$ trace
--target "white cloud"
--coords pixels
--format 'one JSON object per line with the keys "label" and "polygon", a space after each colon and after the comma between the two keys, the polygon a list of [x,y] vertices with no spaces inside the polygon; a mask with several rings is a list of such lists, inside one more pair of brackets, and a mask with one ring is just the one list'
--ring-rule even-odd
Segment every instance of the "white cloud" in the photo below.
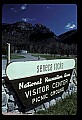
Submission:
{"label": "white cloud", "polygon": [[49,9],[52,8],[48,6],[45,8]]}
{"label": "white cloud", "polygon": [[12,10],[14,10],[14,8],[9,8]]}
{"label": "white cloud", "polygon": [[27,21],[34,21],[36,19],[34,18],[27,18]]}
{"label": "white cloud", "polygon": [[11,11],[16,13],[17,12],[22,11],[20,10],[25,10],[27,8],[27,4],[23,4],[19,9],[16,9],[12,7],[13,8],[10,8]]}
{"label": "white cloud", "polygon": [[11,11],[12,11],[16,13],[17,12],[22,11],[20,10],[25,10],[27,8],[27,4],[24,4],[20,7],[22,8],[16,9],[12,7],[11,9],[10,7]]}
{"label": "white cloud", "polygon": [[70,23],[69,23],[64,27],[67,29],[72,29],[76,27],[76,25],[72,22]]}
{"label": "white cloud", "polygon": [[36,19],[34,18],[22,18],[22,19],[24,22],[33,21]]}
{"label": "white cloud", "polygon": [[72,28],[76,27],[75,26],[75,24],[73,24],[69,27]]}
{"label": "white cloud", "polygon": [[25,22],[27,22],[27,18],[23,18],[21,19]]}
{"label": "white cloud", "polygon": [[27,6],[27,4],[23,4],[26,6]]}
{"label": "white cloud", "polygon": [[25,4],[21,6],[22,11],[23,10],[27,8],[27,4]]}

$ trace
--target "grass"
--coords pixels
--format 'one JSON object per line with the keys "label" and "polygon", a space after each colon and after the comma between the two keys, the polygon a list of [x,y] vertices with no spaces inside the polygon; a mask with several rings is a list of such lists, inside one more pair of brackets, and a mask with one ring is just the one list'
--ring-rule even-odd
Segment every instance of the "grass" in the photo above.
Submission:
{"label": "grass", "polygon": [[40,56],[40,57],[48,59],[46,60],[57,59],[63,59],[74,58],[72,56],[68,57],[65,55],[66,56],[62,56],[58,55],[60,56],[56,55],[57,56],[52,55],[52,56],[49,54],[39,54],[35,53],[37,54],[32,53],[32,56],[36,57]]}
{"label": "grass", "polygon": [[77,111],[77,93],[71,93],[73,94],[66,97],[66,98],[56,103],[56,105],[52,106],[49,108],[45,110],[39,111],[36,113],[34,114],[37,115],[76,115]]}
{"label": "grass", "polygon": [[[16,54],[11,54],[10,58],[13,59],[19,59],[24,58],[26,57]],[[3,56],[3,59],[7,59],[6,55],[4,58]]]}
{"label": "grass", "polygon": [[11,54],[11,59],[17,59],[26,58],[23,56],[15,54]]}

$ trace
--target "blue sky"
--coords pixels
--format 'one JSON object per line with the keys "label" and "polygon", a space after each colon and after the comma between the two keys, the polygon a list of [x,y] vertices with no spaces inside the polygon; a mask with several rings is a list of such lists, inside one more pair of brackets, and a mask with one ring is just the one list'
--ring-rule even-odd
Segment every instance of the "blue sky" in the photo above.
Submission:
{"label": "blue sky", "polygon": [[2,10],[2,23],[14,23],[18,21],[24,21],[30,23],[34,24],[33,25],[37,23],[40,23],[46,26],[47,27],[57,35],[59,35],[70,30],[77,29],[77,5],[75,4],[4,4]]}

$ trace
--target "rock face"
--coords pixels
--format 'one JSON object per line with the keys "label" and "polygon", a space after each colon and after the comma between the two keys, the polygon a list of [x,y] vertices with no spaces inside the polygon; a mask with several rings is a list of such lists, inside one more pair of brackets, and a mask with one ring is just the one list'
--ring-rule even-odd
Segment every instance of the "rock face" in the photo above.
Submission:
{"label": "rock face", "polygon": [[72,82],[75,81],[76,77],[74,73],[71,78],[70,83],[67,90],[65,92],[64,91],[62,95],[49,101],[50,102],[46,102],[39,106],[35,108],[28,111],[29,110],[25,110],[25,112],[23,111],[21,106],[19,102],[16,98],[14,91],[11,89],[11,85],[5,82],[3,82],[2,87],[2,112],[3,114],[7,114],[8,112],[8,114],[12,113],[13,114],[18,114],[16,115],[20,114],[20,115],[24,113],[25,114],[29,115],[33,115],[34,113],[38,111],[47,109],[51,106],[55,105],[56,103],[57,102],[65,98],[67,97],[65,96],[68,96],[72,94],[73,92],[77,92],[77,85]]}
{"label": "rock face", "polygon": [[7,99],[6,92],[2,92],[2,106],[6,106],[7,103]]}
{"label": "rock face", "polygon": [[5,44],[6,42],[10,42],[13,46],[17,44],[14,43],[17,42],[19,44],[21,44],[22,41],[24,45],[26,43],[27,45],[30,41],[30,39],[33,43],[34,39],[38,40],[40,39],[41,41],[41,38],[44,39],[54,36],[56,36],[53,32],[49,30],[50,29],[45,26],[41,24],[35,24],[34,26],[30,23],[25,23],[27,22],[19,21],[21,22],[17,22],[13,24],[2,24],[2,44]]}

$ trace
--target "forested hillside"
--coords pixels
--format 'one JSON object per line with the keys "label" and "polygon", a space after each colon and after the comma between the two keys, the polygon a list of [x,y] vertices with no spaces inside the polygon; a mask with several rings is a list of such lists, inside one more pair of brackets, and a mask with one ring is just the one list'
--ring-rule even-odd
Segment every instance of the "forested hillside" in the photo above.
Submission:
{"label": "forested hillside", "polygon": [[11,52],[14,52],[16,50],[22,50],[20,49],[26,50],[30,52],[37,53],[41,53],[58,54],[75,54],[76,56],[77,52],[77,32],[76,30],[72,30],[61,35],[57,36],[54,32],[50,31],[51,30],[44,25],[38,23],[33,26],[31,23],[27,23],[22,21],[19,22],[13,23],[14,24],[9,24],[3,23],[2,26],[2,54],[6,54],[7,45],[8,41],[11,45]]}

